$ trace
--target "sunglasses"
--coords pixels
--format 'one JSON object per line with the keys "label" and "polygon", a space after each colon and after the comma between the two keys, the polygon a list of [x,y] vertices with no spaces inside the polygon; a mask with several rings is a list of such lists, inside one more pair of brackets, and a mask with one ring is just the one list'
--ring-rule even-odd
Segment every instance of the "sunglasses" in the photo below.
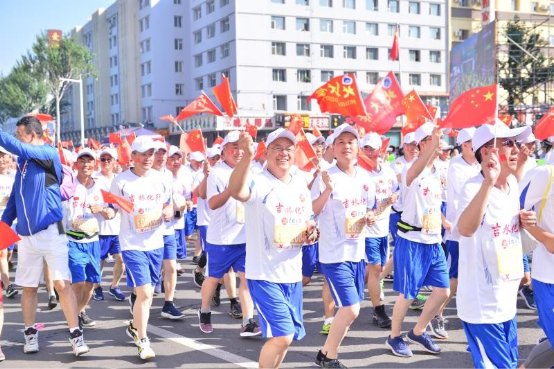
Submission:
{"label": "sunglasses", "polygon": [[103,162],[111,162],[114,160],[111,158],[101,158],[100,161]]}
{"label": "sunglasses", "polygon": [[507,139],[502,142],[502,145],[508,147],[512,148],[515,147],[519,148],[521,146],[520,143],[512,139]]}

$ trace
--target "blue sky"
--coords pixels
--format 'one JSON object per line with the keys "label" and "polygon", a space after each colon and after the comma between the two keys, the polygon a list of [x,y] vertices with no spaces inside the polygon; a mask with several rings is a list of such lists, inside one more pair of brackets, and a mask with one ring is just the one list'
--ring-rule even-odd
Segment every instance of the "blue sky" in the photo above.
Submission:
{"label": "blue sky", "polygon": [[48,29],[61,29],[65,33],[77,26],[85,24],[96,9],[101,8],[106,8],[114,2],[114,0],[0,0],[0,76],[6,76],[19,59],[30,49],[38,34]]}

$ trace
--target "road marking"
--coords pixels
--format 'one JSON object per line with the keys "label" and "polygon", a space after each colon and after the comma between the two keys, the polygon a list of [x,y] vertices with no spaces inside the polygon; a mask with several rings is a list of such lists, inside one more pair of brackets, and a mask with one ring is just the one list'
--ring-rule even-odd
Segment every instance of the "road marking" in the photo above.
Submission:
{"label": "road marking", "polygon": [[207,354],[216,358],[236,365],[243,368],[258,368],[258,363],[244,357],[230,353],[221,349],[216,346],[205,344],[189,338],[181,336],[173,332],[152,325],[148,325],[148,332],[173,342],[201,352]]}

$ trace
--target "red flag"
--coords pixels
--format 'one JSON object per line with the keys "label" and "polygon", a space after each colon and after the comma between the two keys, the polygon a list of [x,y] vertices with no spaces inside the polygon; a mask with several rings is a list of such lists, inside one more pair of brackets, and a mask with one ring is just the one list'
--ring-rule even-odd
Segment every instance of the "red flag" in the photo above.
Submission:
{"label": "red flag", "polygon": [[297,141],[295,153],[295,163],[298,167],[300,169],[304,171],[309,171],[315,167],[314,160],[317,160],[317,156],[312,146],[309,142],[307,138],[303,129],[301,129],[296,136],[296,141]]}
{"label": "red flag", "polygon": [[136,137],[136,134],[134,133],[132,133],[126,136],[126,141],[127,141],[129,145],[133,145],[132,144]]}
{"label": "red flag", "polygon": [[129,144],[127,140],[122,140],[117,148],[118,157],[118,161],[120,165],[125,166],[129,164],[130,163],[131,155],[131,149]]}
{"label": "red flag", "polygon": [[364,103],[367,111],[367,115],[352,117],[351,121],[364,128],[366,132],[375,132],[382,135],[389,131],[396,121],[396,117],[404,113],[404,108],[402,102],[404,95],[396,78],[393,72],[389,72],[376,86],[372,93],[365,99]]}
{"label": "red flag", "polygon": [[390,53],[390,58],[393,62],[394,61],[398,60],[399,56],[399,52],[398,33],[398,25],[394,33],[393,41]]}
{"label": "red flag", "polygon": [[258,159],[264,154],[266,149],[265,145],[265,141],[264,143],[263,141],[258,143],[255,155],[254,154],[254,159]]}
{"label": "red flag", "polygon": [[130,214],[133,210],[134,205],[131,201],[107,191],[101,190],[102,197],[104,202],[110,204],[114,204],[118,205],[121,209]]}
{"label": "red flag", "polygon": [[419,128],[423,124],[428,120],[433,120],[434,116],[428,111],[427,106],[423,102],[420,97],[415,90],[413,90],[403,97],[402,103],[405,110],[406,116],[406,122],[402,130],[403,135],[413,132]]}
{"label": "red flag", "polygon": [[159,119],[165,121],[172,123],[176,125],[178,125],[178,123],[174,116],[170,114],[169,115],[165,115],[160,117]]}
{"label": "red flag", "polygon": [[313,126],[315,127],[312,127],[312,133],[315,137],[319,137],[323,135],[322,134],[317,127]]}
{"label": "red flag", "polygon": [[509,128],[513,119],[513,116],[509,114],[502,113],[500,114],[499,115],[499,120],[500,120],[504,123],[505,123]]}
{"label": "red flag", "polygon": [[92,149],[95,150],[100,150],[101,146],[99,142],[90,137],[87,140],[87,146]]}
{"label": "red flag", "polygon": [[42,123],[49,122],[54,120],[52,116],[50,114],[40,113],[32,113],[28,115],[30,115],[34,117]]}
{"label": "red flag", "polygon": [[60,158],[61,164],[63,165],[67,165],[67,163],[63,150],[62,144],[63,143],[59,142],[57,147]]}
{"label": "red flag", "polygon": [[53,48],[57,48],[59,47],[62,40],[62,32],[63,31],[59,30],[49,29],[51,30],[47,30],[47,33],[48,45]]}
{"label": "red flag", "polygon": [[387,151],[390,141],[390,137],[386,137],[382,139],[382,145],[380,151],[381,154],[385,153]]}
{"label": "red flag", "polygon": [[554,108],[551,108],[548,112],[544,114],[538,122],[535,127],[534,133],[537,139],[541,140],[545,140],[549,137],[554,135]]}
{"label": "red flag", "polygon": [[359,166],[369,171],[374,171],[377,167],[377,161],[373,159],[368,156],[362,151],[360,150],[358,153],[358,158],[357,162]]}
{"label": "red flag", "polygon": [[474,88],[467,91],[458,96],[451,105],[449,112],[442,124],[441,128],[455,128],[460,129],[477,126],[487,123],[494,124],[496,116],[497,106],[497,84]]}
{"label": "red flag", "polygon": [[245,131],[250,134],[250,135],[254,141],[256,140],[258,129],[256,125],[252,124],[247,120],[245,126]]}
{"label": "red flag", "polygon": [[237,112],[237,106],[235,101],[232,95],[229,80],[225,75],[222,75],[222,80],[220,84],[212,88],[212,92],[217,100],[221,105],[226,113],[229,117],[233,117]]}
{"label": "red flag", "polygon": [[5,222],[1,221],[0,222],[0,233],[3,237],[0,237],[0,250],[4,250],[21,239],[20,238]]}
{"label": "red flag", "polygon": [[209,113],[220,116],[223,116],[223,114],[219,109],[207,95],[202,91],[201,95],[199,96],[192,102],[184,108],[181,111],[175,119],[178,121],[185,119],[188,117],[201,113]]}
{"label": "red flag", "polygon": [[427,108],[427,109],[430,114],[432,120],[436,118],[438,109],[437,107],[429,104],[425,104],[425,105]]}
{"label": "red flag", "polygon": [[295,136],[298,135],[299,131],[303,129],[304,123],[301,116],[298,114],[294,114],[290,116],[290,121],[288,126],[288,130],[290,130]]}
{"label": "red flag", "polygon": [[340,114],[344,116],[353,116],[366,114],[362,100],[357,85],[355,75],[341,75],[331,79],[326,83],[315,91],[307,100],[316,99],[320,107],[321,112]]}
{"label": "red flag", "polygon": [[121,142],[121,137],[120,133],[116,132],[112,132],[114,133],[109,133],[108,137],[109,143],[116,144],[120,144]]}
{"label": "red flag", "polygon": [[220,145],[222,144],[224,140],[223,137],[219,136],[217,136],[213,143],[213,145]]}
{"label": "red flag", "polygon": [[185,153],[189,153],[197,151],[205,153],[205,147],[204,140],[201,129],[194,129],[187,133],[182,133],[180,137],[180,149]]}

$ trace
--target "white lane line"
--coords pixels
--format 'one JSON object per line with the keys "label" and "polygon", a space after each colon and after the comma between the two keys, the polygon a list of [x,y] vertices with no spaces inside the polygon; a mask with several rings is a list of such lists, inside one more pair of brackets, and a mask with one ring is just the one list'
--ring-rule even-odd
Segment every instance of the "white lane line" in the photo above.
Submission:
{"label": "white lane line", "polygon": [[187,347],[194,350],[200,351],[216,358],[236,365],[243,368],[258,368],[258,363],[254,362],[247,358],[237,355],[231,353],[218,348],[216,346],[205,344],[189,338],[181,336],[173,332],[152,325],[148,325],[148,332],[173,342]]}

